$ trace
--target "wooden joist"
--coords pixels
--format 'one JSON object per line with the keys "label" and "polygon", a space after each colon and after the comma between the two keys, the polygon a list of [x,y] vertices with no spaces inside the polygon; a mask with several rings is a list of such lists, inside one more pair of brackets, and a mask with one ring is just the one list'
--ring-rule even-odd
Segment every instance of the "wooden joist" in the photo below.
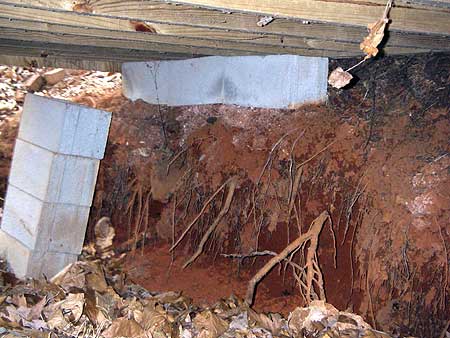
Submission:
{"label": "wooden joist", "polygon": [[[359,43],[367,33],[365,25],[377,19],[384,8],[384,0],[352,0],[336,2],[320,0],[306,0],[262,1],[206,0],[176,1],[183,5],[159,1],[80,0],[76,1],[60,0],[0,0],[0,28],[1,38],[15,41],[22,46],[22,54],[28,45],[35,49],[40,44],[46,55],[51,53],[50,47],[67,45],[74,54],[72,59],[87,58],[77,52],[79,46],[116,49],[129,54],[131,59],[140,60],[138,55],[159,56],[166,60],[169,55],[191,57],[206,55],[242,55],[295,54],[314,56],[325,56],[337,58],[363,55],[359,48]],[[393,20],[383,51],[388,54],[403,54],[450,50],[450,31],[444,32],[450,20],[447,0],[426,0],[410,5],[397,1],[391,16]],[[341,21],[335,22],[333,18],[315,17],[316,13],[313,9],[320,4],[326,14],[330,7],[341,8]],[[256,24],[263,14],[285,16],[262,28]],[[100,61],[120,62],[116,52],[109,55],[97,55]],[[360,23],[355,20],[346,21],[350,4],[353,9],[352,18],[360,14],[362,18]],[[13,55],[20,52],[4,45],[1,54]],[[411,13],[424,15],[415,23],[407,21]],[[400,27],[395,26],[394,22],[406,24]],[[204,7],[217,7],[223,10],[216,10]],[[90,60],[96,57],[96,52],[90,55]],[[434,22],[424,20],[433,18]],[[302,16],[298,15],[302,7]],[[442,17],[449,20],[444,23]],[[395,20],[394,14],[400,18]]]}
{"label": "wooden joist", "polygon": [[[176,0],[178,3],[202,6],[216,9],[232,11],[241,11],[272,15],[283,17],[351,25],[364,27],[380,18],[387,1],[374,1],[368,0],[360,1],[302,0],[285,0],[281,1],[265,0]],[[393,7],[390,12],[391,23],[390,30],[445,34],[450,34],[450,13],[448,7],[440,8],[424,5],[416,6],[410,2],[400,2],[399,6]],[[442,5],[447,3],[442,1],[434,1]]]}
{"label": "wooden joist", "polygon": [[41,68],[46,67],[51,67],[73,69],[83,69],[104,71],[111,72],[121,72],[121,62],[112,61],[69,59],[71,58],[51,57],[28,56],[6,55],[0,55],[0,64],[27,67],[37,67]]}

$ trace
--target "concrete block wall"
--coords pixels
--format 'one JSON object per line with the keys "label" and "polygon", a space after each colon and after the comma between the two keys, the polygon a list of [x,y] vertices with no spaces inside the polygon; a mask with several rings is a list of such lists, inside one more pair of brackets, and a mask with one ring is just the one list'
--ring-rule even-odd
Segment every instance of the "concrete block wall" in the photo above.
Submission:
{"label": "concrete block wall", "polygon": [[68,264],[75,261],[82,248],[91,205],[100,161],[103,157],[111,118],[110,113],[85,107],[72,103],[29,94],[26,98],[12,163],[0,232],[0,254],[6,258],[14,273],[19,277],[51,277]]}
{"label": "concrete block wall", "polygon": [[132,100],[141,99],[150,103],[173,106],[224,103],[243,106],[269,108],[287,108],[309,102],[316,102],[325,100],[327,96],[328,58],[291,55],[270,55],[268,56],[247,56],[227,57],[215,56],[176,61],[159,61],[123,63],[122,70],[124,95]]}

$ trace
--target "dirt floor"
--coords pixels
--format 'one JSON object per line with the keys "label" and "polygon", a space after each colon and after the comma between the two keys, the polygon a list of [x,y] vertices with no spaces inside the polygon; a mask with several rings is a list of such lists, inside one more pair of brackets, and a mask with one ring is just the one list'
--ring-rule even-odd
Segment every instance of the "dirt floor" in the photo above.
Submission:
{"label": "dirt floor", "polygon": [[[134,280],[150,290],[181,290],[200,304],[211,303],[232,293],[244,298],[249,279],[269,260],[270,255],[254,256],[255,252],[280,252],[291,242],[308,231],[311,222],[326,210],[332,219],[325,223],[318,239],[317,255],[308,260],[306,247],[289,258],[300,265],[310,262],[317,263],[313,296],[319,298],[323,288],[327,301],[341,310],[348,309],[360,314],[375,327],[399,336],[439,337],[449,318],[450,163],[449,76],[450,56],[443,54],[411,57],[384,58],[368,62],[355,71],[356,81],[347,90],[330,90],[328,104],[303,106],[292,110],[255,109],[216,105],[171,108],[129,101],[120,94],[120,78],[114,74],[73,72],[57,85],[45,88],[44,95],[63,97],[114,113],[105,159],[101,164],[87,237],[88,241],[93,239],[93,225],[101,216],[110,216],[116,229],[116,251],[129,251],[126,269]],[[256,310],[287,313],[305,302],[305,291],[299,284],[305,281],[303,272],[285,260],[273,269],[258,286],[255,301]],[[0,190],[4,193],[20,110],[20,103],[1,117],[0,172]],[[201,255],[184,270],[183,265],[197,249],[213,223],[216,227],[205,243]],[[331,61],[330,68],[351,66],[352,60]],[[232,197],[228,210],[225,206],[228,196]],[[188,224],[193,228],[181,237]]]}

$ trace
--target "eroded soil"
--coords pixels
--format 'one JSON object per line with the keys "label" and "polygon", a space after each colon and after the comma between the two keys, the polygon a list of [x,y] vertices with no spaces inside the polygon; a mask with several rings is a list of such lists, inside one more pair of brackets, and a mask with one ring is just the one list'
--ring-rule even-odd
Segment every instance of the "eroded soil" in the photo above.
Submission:
{"label": "eroded soil", "polygon": [[[127,270],[136,281],[152,290],[182,290],[199,303],[211,303],[232,293],[243,296],[249,279],[269,260],[267,256],[238,260],[222,256],[226,254],[246,255],[255,251],[279,252],[291,241],[307,231],[312,220],[326,209],[331,215],[332,223],[326,224],[320,234],[318,254],[327,300],[341,310],[350,308],[376,327],[398,335],[438,336],[449,317],[449,271],[448,255],[450,235],[450,126],[448,104],[450,63],[448,55],[431,55],[415,58],[386,58],[363,66],[356,74],[359,80],[352,88],[342,91],[330,91],[329,105],[310,105],[291,110],[255,109],[216,105],[170,108],[128,101],[115,89],[97,94],[76,95],[73,100],[113,112],[113,120],[105,158],[101,165],[87,239],[93,239],[93,225],[102,216],[110,216],[117,231],[117,249],[134,251],[128,257]],[[287,313],[303,302],[290,267],[276,266],[257,288],[255,307],[259,310]],[[220,212],[226,193],[225,189],[200,213],[207,200],[231,177],[237,177],[238,184],[229,210],[207,242],[202,255],[184,271],[181,267],[197,248],[202,237]],[[3,183],[6,176],[17,120],[10,118],[1,126],[3,135],[10,135],[2,145]],[[199,219],[170,256],[169,248],[199,213]],[[301,263],[303,258],[298,254],[293,259]]]}

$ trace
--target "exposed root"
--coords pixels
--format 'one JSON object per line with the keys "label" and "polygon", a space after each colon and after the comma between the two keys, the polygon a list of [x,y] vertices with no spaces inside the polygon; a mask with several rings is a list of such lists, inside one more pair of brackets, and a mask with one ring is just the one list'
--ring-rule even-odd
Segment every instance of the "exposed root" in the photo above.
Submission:
{"label": "exposed root", "polygon": [[228,189],[228,193],[224,204],[221,210],[211,225],[202,238],[197,250],[191,257],[183,266],[183,269],[190,265],[194,261],[198,258],[203,251],[204,246],[207,241],[218,225],[222,219],[227,213],[230,207],[234,194],[235,189],[237,185],[237,177],[233,177],[226,181],[229,185]]}
{"label": "exposed root", "polygon": [[[253,303],[256,286],[266,274],[272,270],[274,266],[280,263],[293,253],[303,248],[308,241],[310,242],[307,252],[307,258],[305,266],[302,272],[306,271],[305,282],[305,298],[308,303],[315,299],[311,296],[314,294],[314,282],[320,293],[320,297],[324,297],[322,273],[318,267],[316,254],[318,242],[318,237],[322,229],[325,222],[330,219],[330,215],[326,210],[312,222],[309,230],[287,246],[284,250],[267,262],[253,277],[248,284],[246,296],[245,300],[247,304],[252,305]],[[314,279],[317,274],[318,279]]]}
{"label": "exposed root", "polygon": [[231,181],[235,179],[234,177],[233,177],[229,179],[217,189],[215,193],[209,198],[203,206],[201,210],[198,214],[191,222],[186,228],[182,234],[178,239],[171,247],[169,250],[170,251],[174,250],[176,248],[186,235],[196,223],[204,213],[208,206],[214,199]]}
{"label": "exposed root", "polygon": [[[135,250],[141,238],[145,243],[145,240],[149,226],[149,217],[151,194],[151,189],[149,179],[140,177],[135,177],[129,184],[129,189],[132,193],[130,198],[126,207],[126,214],[128,214],[128,239],[127,241],[128,245],[132,245],[132,250]],[[132,226],[133,218],[134,220],[134,226]]]}

